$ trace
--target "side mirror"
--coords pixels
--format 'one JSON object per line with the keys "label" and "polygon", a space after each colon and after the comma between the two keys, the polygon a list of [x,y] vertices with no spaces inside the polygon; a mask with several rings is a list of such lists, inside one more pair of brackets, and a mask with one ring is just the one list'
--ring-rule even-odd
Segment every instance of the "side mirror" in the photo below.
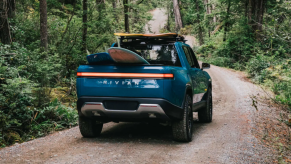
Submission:
{"label": "side mirror", "polygon": [[202,63],[202,70],[205,69],[210,69],[210,64],[206,63]]}

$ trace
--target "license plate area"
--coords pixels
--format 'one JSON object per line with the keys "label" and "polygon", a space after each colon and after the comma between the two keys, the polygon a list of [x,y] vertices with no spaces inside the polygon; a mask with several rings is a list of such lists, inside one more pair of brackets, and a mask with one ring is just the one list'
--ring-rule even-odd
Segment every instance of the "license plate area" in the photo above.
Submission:
{"label": "license plate area", "polygon": [[136,101],[119,101],[109,100],[105,100],[107,101],[103,101],[103,106],[104,104],[105,109],[110,110],[115,110],[134,111],[138,109],[139,103]]}

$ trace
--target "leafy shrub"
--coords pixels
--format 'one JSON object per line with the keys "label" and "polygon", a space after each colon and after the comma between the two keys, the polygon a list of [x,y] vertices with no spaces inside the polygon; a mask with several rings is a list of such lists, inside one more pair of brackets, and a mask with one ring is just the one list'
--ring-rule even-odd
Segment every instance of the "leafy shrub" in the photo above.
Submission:
{"label": "leafy shrub", "polygon": [[266,56],[262,55],[258,55],[254,57],[248,62],[247,61],[247,65],[246,69],[250,76],[251,77],[257,82],[262,83],[265,79],[268,73],[267,72],[265,69],[269,67],[270,67],[270,58]]}
{"label": "leafy shrub", "polygon": [[72,108],[63,105],[56,99],[47,106],[49,107],[41,108],[34,108],[29,106],[11,110],[9,111],[5,110],[1,111],[0,120],[0,127],[2,135],[0,139],[0,145],[8,145],[12,144],[16,142],[21,142],[29,140],[34,138],[43,136],[53,131],[59,130],[77,125],[77,111]]}
{"label": "leafy shrub", "polygon": [[199,50],[198,48],[197,53],[199,53],[207,55],[209,53],[211,53],[216,49],[212,42],[210,42],[208,43],[203,45],[199,47]]}
{"label": "leafy shrub", "polygon": [[208,57],[207,60],[203,60],[206,62],[217,66],[226,67],[228,67],[232,68],[233,65],[232,64],[234,63],[233,59],[225,57],[221,57],[211,56],[212,57]]}
{"label": "leafy shrub", "polygon": [[58,54],[54,54],[42,53],[38,50],[30,51],[22,47],[16,43],[12,45],[0,45],[0,83],[0,130],[1,136],[0,141],[0,145],[9,145],[18,142],[22,142],[32,138],[42,136],[52,131],[76,125],[77,115],[76,111],[69,107],[62,105],[57,99],[50,103],[51,98],[50,96],[51,88],[61,84],[61,81],[58,80],[61,75],[66,73],[58,70],[64,69],[60,62]]}
{"label": "leafy shrub", "polygon": [[276,100],[277,100],[283,104],[291,106],[291,81],[287,81],[289,82],[284,82],[274,83],[274,85],[273,90],[275,94],[276,92],[276,97],[275,95]]}
{"label": "leafy shrub", "polygon": [[291,69],[290,54],[291,52],[290,37],[287,33],[287,29],[290,29],[290,20],[286,19],[283,23],[279,21],[280,27],[279,29],[276,25],[277,18],[268,15],[267,19],[272,18],[270,21],[274,23],[268,25],[266,29],[264,29],[264,34],[257,38],[255,36],[251,31],[250,26],[247,26],[244,19],[238,20],[234,25],[233,23],[232,28],[228,33],[225,41],[221,40],[224,33],[220,32],[212,36],[208,40],[204,45],[200,46],[198,50],[200,60],[219,66],[233,68],[239,70],[244,70],[248,73],[250,78],[255,82],[263,85],[273,90],[275,94],[275,99],[283,104],[291,106],[290,96],[291,98]]}
{"label": "leafy shrub", "polygon": [[[79,65],[86,63],[86,53],[82,49],[83,45],[82,36],[83,18],[82,1],[67,1],[60,3],[59,0],[47,0],[48,7],[47,19],[48,29],[48,50],[44,52],[40,50],[40,34],[39,1],[20,1],[16,3],[17,13],[13,18],[9,19],[9,23],[11,30],[11,34],[13,43],[10,45],[2,45],[0,42],[0,146],[10,145],[16,142],[22,142],[37,137],[42,136],[52,131],[61,129],[76,125],[77,112],[74,110],[76,101],[76,71]],[[115,9],[112,7],[112,3],[106,1],[101,11],[96,1],[88,1],[88,19],[87,23],[88,29],[86,39],[86,46],[89,52],[93,53],[98,52],[102,52],[114,42],[116,42],[116,38],[112,33],[119,32],[124,32],[124,14],[123,5],[117,4]],[[148,11],[161,4],[160,1],[152,0],[147,3],[143,2],[140,3],[133,1],[128,4],[131,10],[129,20],[131,33],[141,33],[145,31],[145,24],[153,17]]]}

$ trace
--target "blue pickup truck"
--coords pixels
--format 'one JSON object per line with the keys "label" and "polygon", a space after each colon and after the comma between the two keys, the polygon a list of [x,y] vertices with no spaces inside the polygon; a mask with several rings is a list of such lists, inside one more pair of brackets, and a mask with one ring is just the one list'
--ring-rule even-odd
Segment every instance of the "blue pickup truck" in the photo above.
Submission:
{"label": "blue pickup truck", "polygon": [[185,43],[184,37],[177,34],[167,35],[119,35],[119,42],[112,45],[112,47],[120,47],[135,52],[150,64],[130,63],[118,63],[106,62],[92,63],[85,65],[80,65],[77,71],[77,94],[78,96],[77,107],[79,115],[79,126],[81,134],[85,137],[97,137],[101,133],[104,123],[113,122],[166,122],[171,123],[174,141],[188,142],[192,141],[193,112],[198,112],[199,122],[212,122],[212,83],[211,78],[208,73],[202,70],[210,68],[210,64],[203,63],[201,68],[194,53],[190,46]]}

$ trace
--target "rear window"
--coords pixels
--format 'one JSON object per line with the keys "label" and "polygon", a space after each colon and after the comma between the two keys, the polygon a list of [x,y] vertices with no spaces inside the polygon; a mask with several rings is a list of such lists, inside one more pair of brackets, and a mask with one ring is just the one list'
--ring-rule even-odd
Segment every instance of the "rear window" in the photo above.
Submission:
{"label": "rear window", "polygon": [[140,45],[133,46],[131,45],[127,46],[123,45],[122,48],[125,48],[130,50],[138,54],[146,60],[151,64],[165,65],[174,66],[179,66],[180,68],[181,64],[178,55],[175,48],[174,44],[164,44],[154,45],[156,44],[151,45],[149,44],[142,46],[142,42]]}

